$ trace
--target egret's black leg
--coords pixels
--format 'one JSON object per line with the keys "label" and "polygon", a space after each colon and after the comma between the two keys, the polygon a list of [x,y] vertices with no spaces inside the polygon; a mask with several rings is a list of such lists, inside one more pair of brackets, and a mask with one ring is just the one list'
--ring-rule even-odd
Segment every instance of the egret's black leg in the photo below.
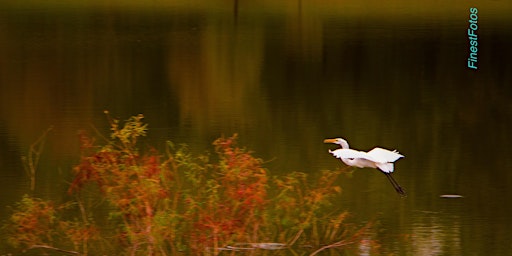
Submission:
{"label": "egret's black leg", "polygon": [[396,191],[402,196],[405,196],[406,194],[404,190],[403,189],[392,176],[391,173],[389,173],[383,172],[391,183]]}

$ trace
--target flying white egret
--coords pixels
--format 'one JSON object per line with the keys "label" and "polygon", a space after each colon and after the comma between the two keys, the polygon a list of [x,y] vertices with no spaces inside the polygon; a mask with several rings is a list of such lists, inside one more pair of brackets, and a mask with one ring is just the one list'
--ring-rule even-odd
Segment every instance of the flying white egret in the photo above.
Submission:
{"label": "flying white egret", "polygon": [[329,150],[330,153],[337,158],[339,158],[347,165],[362,168],[368,167],[377,169],[384,173],[395,189],[400,195],[405,196],[405,192],[392,176],[391,174],[394,170],[394,162],[404,156],[395,150],[391,151],[377,147],[368,152],[354,150],[349,148],[347,141],[341,138],[337,138],[333,139],[325,139],[323,143],[333,143],[341,146],[341,149]]}

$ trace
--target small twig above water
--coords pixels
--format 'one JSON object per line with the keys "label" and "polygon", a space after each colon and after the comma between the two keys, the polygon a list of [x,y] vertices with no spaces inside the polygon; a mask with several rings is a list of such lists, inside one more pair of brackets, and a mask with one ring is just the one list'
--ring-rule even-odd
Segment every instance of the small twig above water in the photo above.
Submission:
{"label": "small twig above water", "polygon": [[45,130],[41,136],[31,145],[27,157],[22,157],[22,162],[23,160],[25,170],[30,179],[30,187],[31,191],[34,191],[35,187],[36,176],[36,172],[37,168],[40,158],[46,139],[47,134],[54,128],[51,126],[46,130]]}

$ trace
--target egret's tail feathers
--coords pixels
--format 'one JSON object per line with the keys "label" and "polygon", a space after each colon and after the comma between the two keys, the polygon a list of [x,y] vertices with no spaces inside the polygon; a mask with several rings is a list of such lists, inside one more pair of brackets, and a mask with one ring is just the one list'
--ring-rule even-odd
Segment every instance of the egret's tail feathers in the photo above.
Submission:
{"label": "egret's tail feathers", "polygon": [[393,186],[396,191],[402,196],[406,196],[406,194],[404,190],[397,182],[392,176],[391,173],[384,173]]}

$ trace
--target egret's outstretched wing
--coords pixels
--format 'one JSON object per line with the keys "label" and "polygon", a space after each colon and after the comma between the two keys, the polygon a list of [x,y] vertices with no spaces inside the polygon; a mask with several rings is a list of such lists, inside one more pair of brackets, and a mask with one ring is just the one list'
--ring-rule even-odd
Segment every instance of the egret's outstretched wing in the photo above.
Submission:
{"label": "egret's outstretched wing", "polygon": [[361,158],[366,159],[371,161],[375,161],[374,159],[365,152],[351,149],[338,149],[333,151],[329,150],[329,154],[330,153],[337,158],[344,159],[354,159]]}
{"label": "egret's outstretched wing", "polygon": [[386,149],[379,148],[377,147],[368,152],[367,154],[373,158],[377,162],[383,163],[394,162],[400,158],[405,157],[397,152],[399,151],[393,150],[395,151],[390,151]]}

